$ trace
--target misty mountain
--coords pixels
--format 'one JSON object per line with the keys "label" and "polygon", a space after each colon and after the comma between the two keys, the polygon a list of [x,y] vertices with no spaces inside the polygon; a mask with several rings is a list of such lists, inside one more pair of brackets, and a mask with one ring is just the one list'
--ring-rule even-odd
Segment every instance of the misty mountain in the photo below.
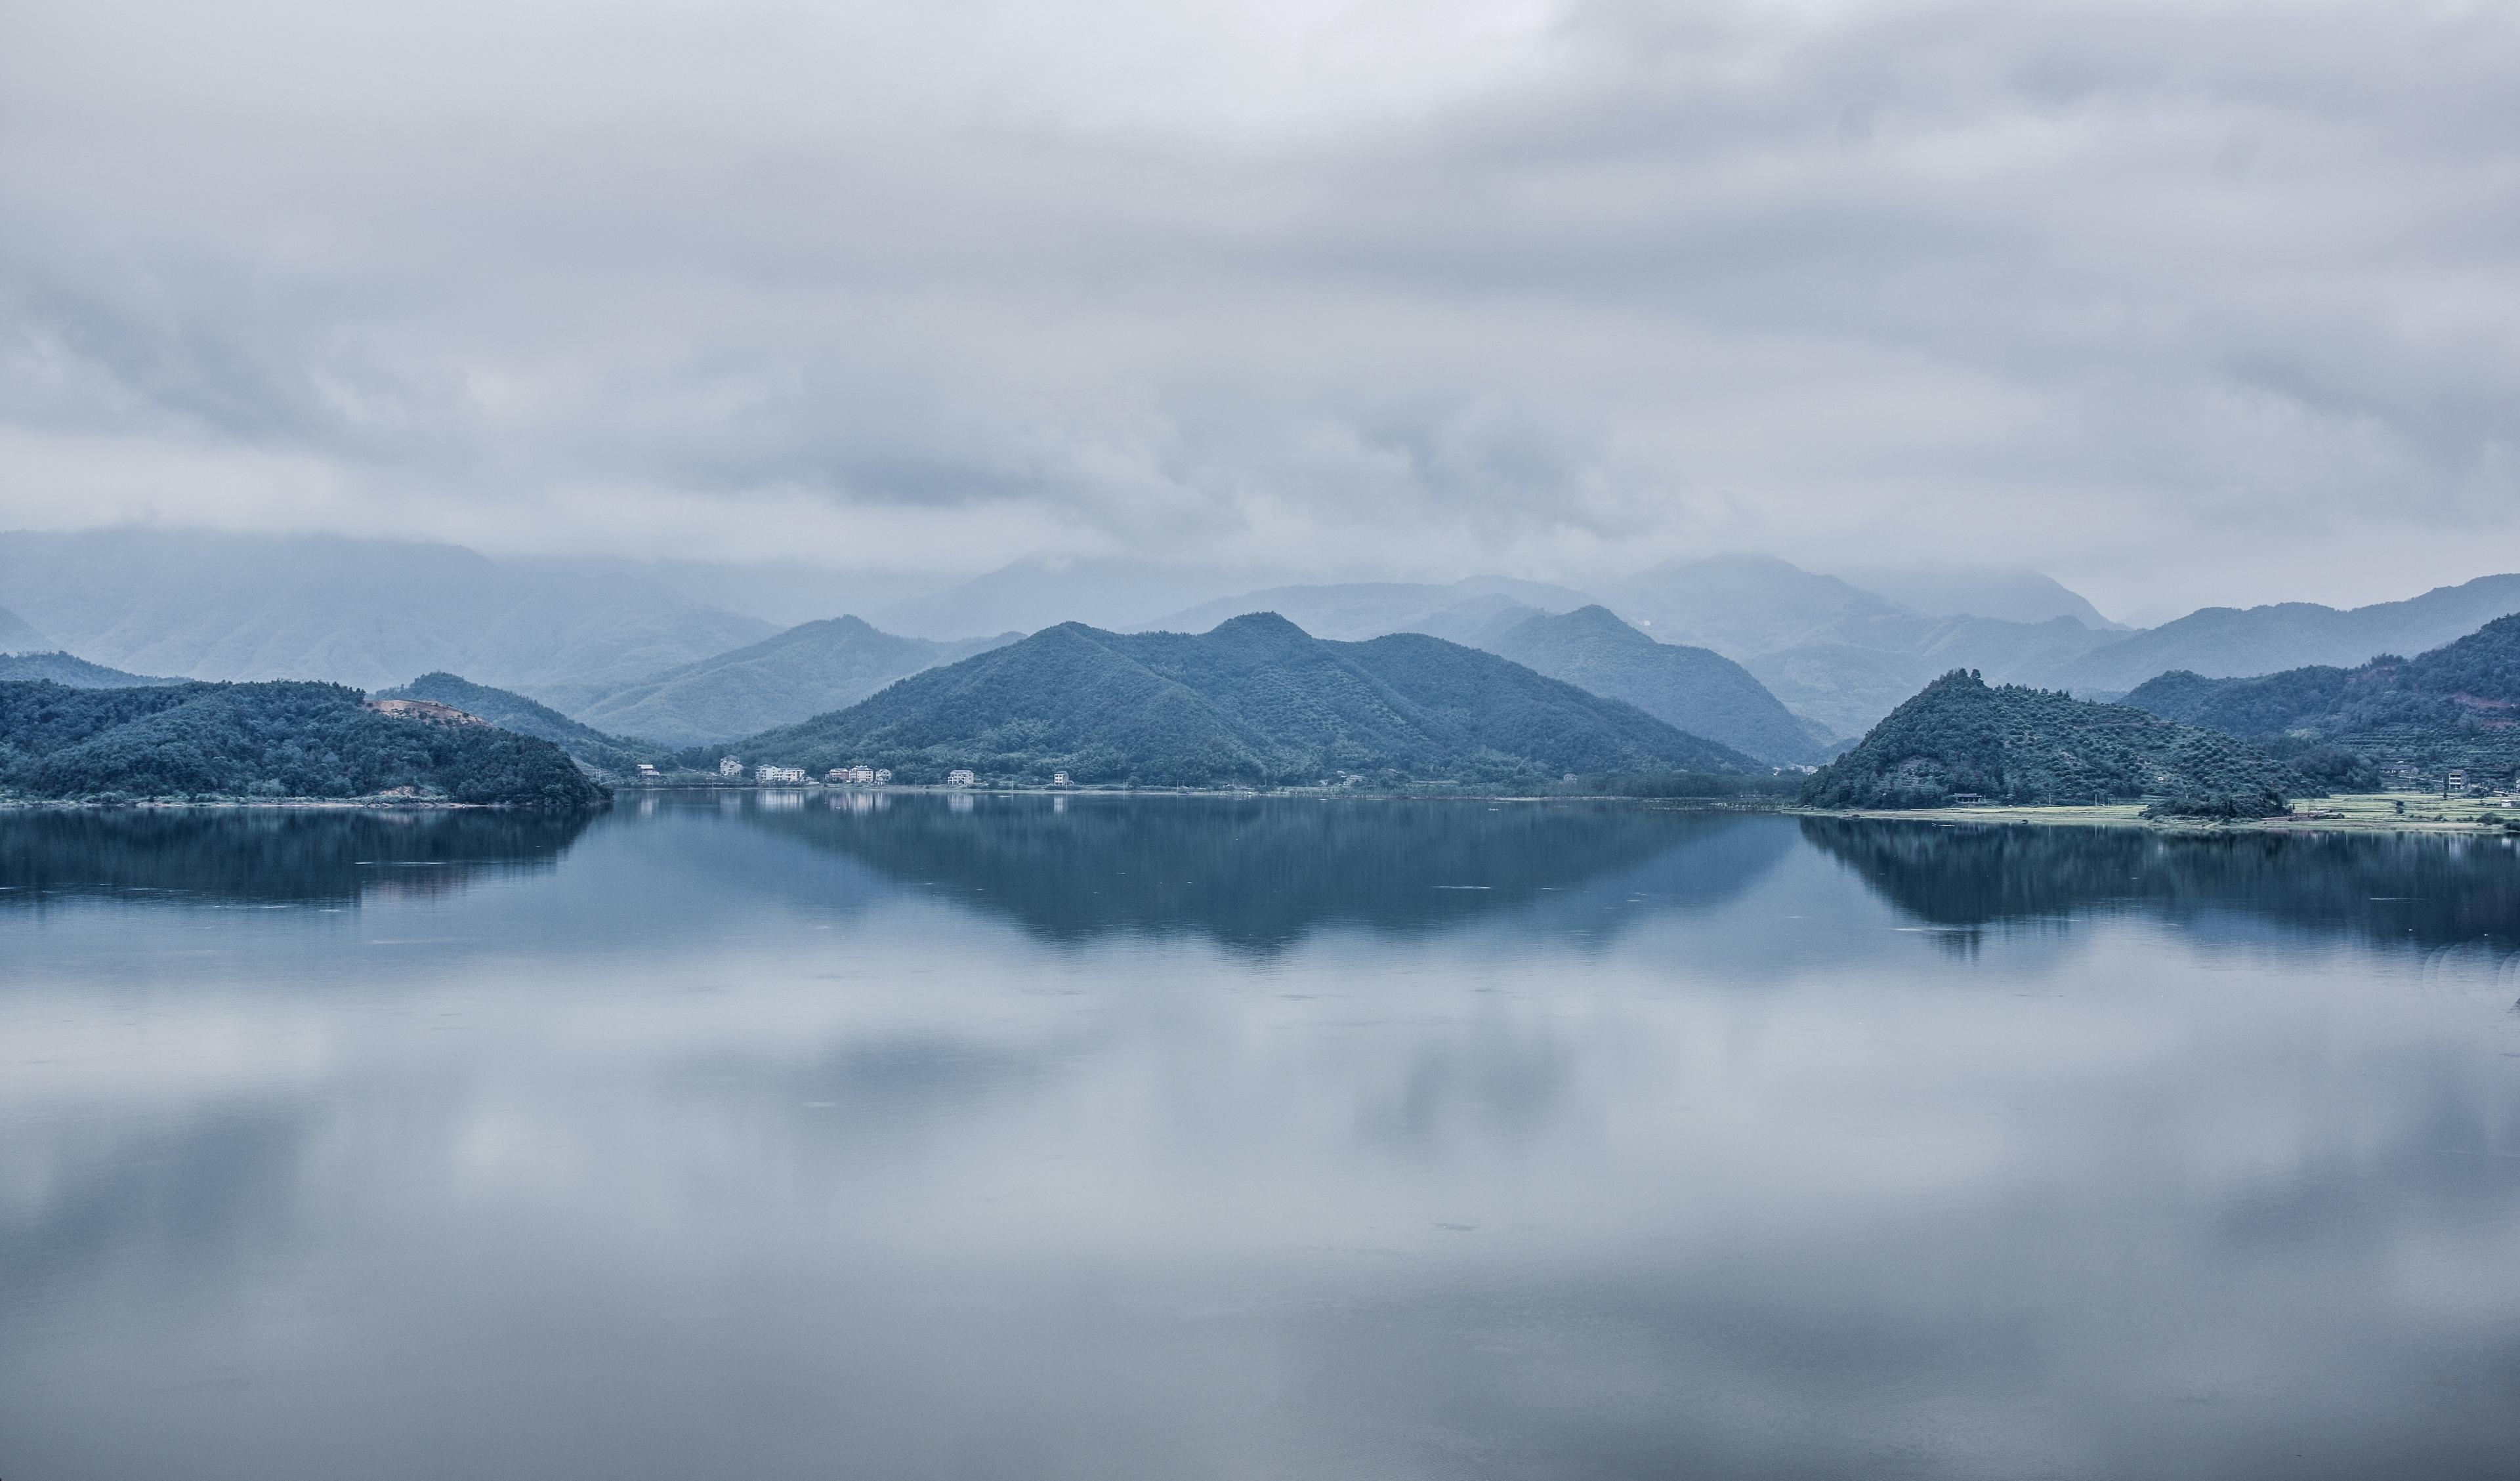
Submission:
{"label": "misty mountain", "polygon": [[1930,616],[1836,577],[1817,574],[1770,557],[1730,556],[1665,564],[1601,589],[1605,604],[1663,643],[1702,645],[1742,664],[1789,708],[1841,734],[1859,734],[1937,676],[1957,667],[1976,670],[1997,681],[2044,682],[2059,666],[2121,637],[2118,631],[2096,631],[2066,615],[2032,624],[1974,614]]}
{"label": "misty mountain", "polygon": [[95,664],[62,651],[0,654],[0,681],[48,681],[71,688],[98,689],[156,687],[185,683],[182,679],[137,675]]}
{"label": "misty mountain", "polygon": [[560,704],[769,636],[772,625],[691,603],[654,583],[628,576],[575,575],[520,569],[455,546],[321,537],[266,537],[143,530],[0,534],[0,585],[14,608],[60,646],[112,668],[211,679],[310,678],[376,690],[422,671],[450,670]]}
{"label": "misty mountain", "polygon": [[2314,604],[2290,603],[2246,608],[2208,607],[2145,632],[2112,642],[2056,670],[2051,681],[2079,691],[2125,692],[2156,676],[2181,669],[2209,678],[2271,674],[2307,666],[2353,667],[2385,653],[2420,652],[2448,644],[2498,617],[2520,611],[2520,574],[2500,574],[2440,588],[2411,599],[2343,610]]}
{"label": "misty mountain", "polygon": [[1478,576],[1452,583],[1359,582],[1273,587],[1210,601],[1144,625],[1145,630],[1202,633],[1235,616],[1265,611],[1278,613],[1319,639],[1357,641],[1398,632],[1424,632],[1466,644],[1465,632],[1483,631],[1502,616],[1508,627],[1536,613],[1569,611],[1592,602],[1586,594],[1562,587],[1495,576]]}
{"label": "misty mountain", "polygon": [[691,603],[763,620],[779,630],[845,611],[867,611],[935,593],[957,584],[962,577],[930,573],[826,569],[794,564],[740,564],[718,561],[579,558],[530,558],[504,562],[516,570],[576,576],[629,577],[658,586]]}
{"label": "misty mountain", "polygon": [[2504,774],[2520,763],[2520,614],[2496,619],[2475,632],[2410,659],[2388,654],[2356,667],[2307,666],[2263,676],[2212,678],[2183,670],[2158,676],[2127,695],[2126,703],[2176,720],[2265,742],[2285,753],[2337,746],[2366,761],[2406,763],[2430,772],[2449,765],[2491,768]]}
{"label": "misty mountain", "polygon": [[29,652],[45,650],[51,645],[40,631],[11,610],[0,608],[0,654]]}
{"label": "misty mountain", "polygon": [[756,644],[712,656],[610,692],[575,707],[578,718],[610,731],[650,738],[680,747],[725,740],[784,726],[857,702],[902,677],[1015,641],[1019,633],[947,643],[884,633],[852,615],[802,624]]}
{"label": "misty mountain", "polygon": [[451,673],[433,672],[372,697],[425,699],[448,705],[514,733],[550,741],[580,762],[605,772],[629,773],[642,761],[661,761],[670,748],[603,733],[514,692],[476,684]]}
{"label": "misty mountain", "polygon": [[1621,699],[1681,730],[1722,742],[1758,759],[1779,763],[1804,763],[1821,759],[1826,737],[1817,737],[1747,670],[1710,650],[1657,642],[1596,604],[1560,615],[1533,614],[1476,646],[1603,697]]}
{"label": "misty mountain", "polygon": [[1239,616],[1205,634],[1120,634],[1070,623],[897,684],[856,706],[742,742],[743,757],[820,770],[844,763],[887,767],[905,782],[941,782],[950,768],[969,768],[985,778],[1040,782],[1062,770],[1080,784],[1193,785],[1309,783],[1349,771],[1386,782],[1543,783],[1568,773],[1701,771],[1745,774],[1767,770],[1738,752],[1491,654],[1415,633],[1346,644],[1316,639],[1275,613]]}
{"label": "misty mountain", "polygon": [[2180,811],[2257,816],[2282,810],[2284,797],[2304,785],[2292,769],[2229,736],[2169,720],[2131,706],[2081,701],[2062,694],[2015,686],[1991,686],[1966,671],[1943,675],[1881,721],[1853,749],[1807,780],[1802,800],[1818,807],[1931,807],[1969,792],[1994,801],[2033,805],[2131,800],[2150,795],[2181,799]]}
{"label": "misty mountain", "polygon": [[2035,625],[2065,617],[2092,630],[2129,630],[2105,617],[2086,599],[2044,573],[2025,569],[1972,568],[1859,568],[1834,571],[1836,578],[1929,617],[1975,616]]}
{"label": "misty mountain", "polygon": [[1113,630],[1133,630],[1196,604],[1268,584],[1271,572],[1167,565],[1143,560],[1022,561],[931,594],[889,604],[873,614],[878,625],[889,632],[949,642],[1010,631],[1029,633],[1060,623],[1077,622]]}

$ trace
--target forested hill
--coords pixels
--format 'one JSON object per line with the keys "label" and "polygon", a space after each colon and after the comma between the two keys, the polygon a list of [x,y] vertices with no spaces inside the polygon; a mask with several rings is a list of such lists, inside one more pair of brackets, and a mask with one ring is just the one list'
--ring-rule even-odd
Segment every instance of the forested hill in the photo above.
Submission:
{"label": "forested hill", "polygon": [[603,732],[513,692],[474,683],[441,670],[424,675],[403,686],[377,694],[378,698],[417,698],[449,705],[510,732],[550,741],[573,757],[601,770],[628,774],[640,761],[662,761],[665,752],[661,747]]}
{"label": "forested hill", "polygon": [[950,769],[968,768],[985,779],[1039,783],[1063,770],[1079,785],[1196,785],[1307,784],[1352,772],[1378,784],[1431,781],[1488,784],[1540,783],[1570,773],[1692,772],[1764,775],[1770,769],[1732,749],[1494,655],[1422,635],[1400,634],[1353,644],[1316,640],[1274,612],[1238,617],[1205,634],[1116,634],[1072,623],[896,684],[859,704],[737,744],[742,759],[820,769],[851,763],[889,768],[905,783],[941,783]]}
{"label": "forested hill", "polygon": [[2160,675],[2128,694],[2126,702],[2162,716],[2284,748],[2338,746],[2368,760],[2504,766],[2520,760],[2520,614],[2492,620],[2475,632],[2411,659],[2387,654],[2354,668],[2311,666],[2251,678],[2209,679],[2187,671]]}
{"label": "forested hill", "polygon": [[581,807],[604,795],[556,746],[474,721],[452,722],[388,715],[366,705],[356,691],[329,684],[283,682],[83,690],[36,680],[0,683],[0,790],[30,797],[109,799],[304,796],[352,799],[409,787],[413,794],[461,802]]}
{"label": "forested hill", "polygon": [[1854,749],[1808,779],[1803,801],[1821,807],[1924,807],[1944,805],[1962,792],[2012,804],[2053,804],[2165,798],[2175,811],[2258,815],[2282,810],[2285,796],[2306,788],[2294,770],[2229,736],[2171,721],[2132,706],[2080,701],[2058,693],[2014,686],[1989,687],[1971,672],[1956,671],[1934,682],[1875,726]]}

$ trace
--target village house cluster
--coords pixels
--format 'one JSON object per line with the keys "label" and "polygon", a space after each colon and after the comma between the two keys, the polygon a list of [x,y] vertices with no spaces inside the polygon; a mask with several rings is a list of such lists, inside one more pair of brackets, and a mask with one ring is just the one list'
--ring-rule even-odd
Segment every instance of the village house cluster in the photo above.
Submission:
{"label": "village house cluster", "polygon": [[[891,785],[894,775],[891,770],[858,765],[829,767],[821,780],[825,785],[839,785],[881,786]],[[799,785],[808,784],[809,774],[804,768],[762,762],[749,768],[754,782],[762,785]],[[721,758],[716,767],[717,773],[723,780],[734,781],[744,776],[747,768],[741,758],[730,755]]]}
{"label": "village house cluster", "polygon": [[[893,785],[895,775],[890,769],[854,764],[830,767],[818,778],[812,778],[806,769],[770,762],[747,763],[738,756],[725,755],[716,763],[715,772],[723,782],[741,782],[748,776],[754,785],[765,786],[830,785],[834,786],[881,787]],[[978,776],[972,769],[957,768],[948,771],[943,784],[950,788],[967,789],[980,786]],[[637,776],[644,781],[663,781],[663,774],[652,763],[640,763]],[[1050,785],[1062,788],[1075,785],[1069,773],[1060,770],[1051,775]],[[1354,785],[1363,779],[1350,777],[1347,785]]]}

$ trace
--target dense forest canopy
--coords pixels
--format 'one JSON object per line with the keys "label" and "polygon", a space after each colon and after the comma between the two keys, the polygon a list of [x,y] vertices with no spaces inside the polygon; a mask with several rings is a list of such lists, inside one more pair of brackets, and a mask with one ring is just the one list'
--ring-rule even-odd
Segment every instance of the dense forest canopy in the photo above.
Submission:
{"label": "dense forest canopy", "polygon": [[2177,723],[2130,706],[2080,701],[2062,694],[2015,686],[1988,686],[1972,672],[1956,671],[1936,681],[1885,718],[1853,750],[1808,779],[1803,800],[1822,807],[1922,807],[1943,805],[1961,793],[2013,804],[2050,804],[2164,798],[2174,810],[2231,816],[2261,815],[2284,809],[2286,795],[2308,789],[2294,770],[2228,736]]}
{"label": "dense forest canopy", "polygon": [[0,682],[0,787],[23,796],[50,798],[361,797],[399,788],[458,802],[581,807],[604,794],[553,744],[480,723],[451,724],[389,716],[366,705],[357,691],[330,684],[283,682],[83,690],[45,681]]}
{"label": "dense forest canopy", "polygon": [[1316,640],[1275,613],[1239,617],[1204,634],[1114,634],[1072,623],[895,684],[857,705],[731,746],[743,759],[821,769],[849,763],[889,768],[903,783],[941,783],[951,769],[969,768],[983,779],[1040,783],[1062,771],[1080,785],[1192,785],[1307,784],[1353,774],[1377,783],[1537,784],[1575,774],[1688,771],[1730,775],[1766,774],[1770,769],[1732,749],[1494,655],[1422,635],[1400,634],[1353,644]]}

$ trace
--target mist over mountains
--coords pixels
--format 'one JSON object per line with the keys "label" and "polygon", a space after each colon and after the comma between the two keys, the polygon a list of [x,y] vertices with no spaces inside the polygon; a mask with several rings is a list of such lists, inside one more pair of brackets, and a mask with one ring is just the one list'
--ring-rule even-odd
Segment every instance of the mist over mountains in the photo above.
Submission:
{"label": "mist over mountains", "polygon": [[1311,636],[1343,643],[1415,632],[1494,652],[1769,762],[1812,764],[1852,740],[1941,674],[1963,667],[1987,679],[2110,697],[2174,669],[2214,678],[2362,663],[2384,652],[2424,652],[2520,607],[2520,574],[2492,577],[2347,611],[2309,604],[2203,610],[2144,632],[2121,628],[2077,594],[2038,572],[1973,569],[1808,571],[1772,557],[1725,556],[1660,565],[1588,589],[1488,574],[1450,582],[1288,582],[1265,572],[1123,561],[1025,561],[968,580],[665,562],[502,560],[451,545],[316,536],[239,536],[150,528],[0,535],[0,652],[17,652],[14,671],[88,688],[158,676],[216,680],[317,679],[380,691],[435,673],[509,692],[608,735],[677,747],[747,736],[847,707],[904,678],[1068,620],[1124,631],[1203,633],[1238,615],[1275,611]]}
{"label": "mist over mountains", "polygon": [[438,669],[527,693],[563,708],[618,685],[771,636],[772,623],[690,602],[657,583],[633,577],[540,572],[452,546],[314,536],[271,537],[145,530],[0,534],[0,601],[43,634],[45,643],[116,669],[213,680],[317,679],[376,690]]}

